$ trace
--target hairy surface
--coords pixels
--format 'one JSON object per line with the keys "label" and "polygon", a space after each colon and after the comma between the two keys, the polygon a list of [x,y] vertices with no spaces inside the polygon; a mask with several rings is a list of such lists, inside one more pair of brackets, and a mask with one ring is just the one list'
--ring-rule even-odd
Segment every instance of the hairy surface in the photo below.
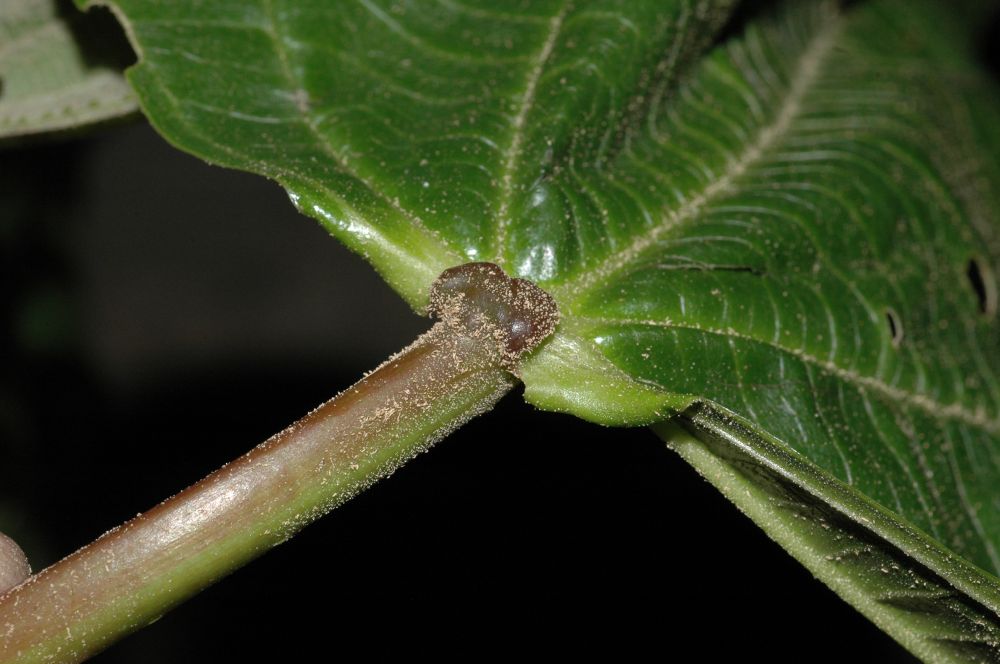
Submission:
{"label": "hairy surface", "polygon": [[14,540],[0,532],[0,595],[18,585],[28,578],[31,572],[29,561],[24,553]]}

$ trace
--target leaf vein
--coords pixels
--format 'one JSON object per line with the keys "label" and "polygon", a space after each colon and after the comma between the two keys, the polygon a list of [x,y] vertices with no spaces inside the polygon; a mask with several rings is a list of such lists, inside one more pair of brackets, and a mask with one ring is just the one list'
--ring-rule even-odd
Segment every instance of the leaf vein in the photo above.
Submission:
{"label": "leaf vein", "polygon": [[577,316],[575,323],[608,326],[643,326],[676,330],[681,329],[719,336],[736,338],[744,341],[766,346],[790,355],[852,384],[869,389],[893,401],[912,406],[936,418],[957,420],[994,434],[1000,433],[1000,420],[988,417],[980,410],[972,411],[959,402],[941,403],[929,395],[912,393],[873,377],[860,374],[814,356],[800,349],[791,348],[730,330],[718,330],[669,321]]}
{"label": "leaf vein", "polygon": [[[334,149],[328,137],[318,128],[307,103],[297,103],[296,108],[300,122],[316,140],[320,149],[332,159],[344,173],[360,182],[376,197],[405,218],[448,253],[455,253],[441,241],[437,234],[430,230],[420,218],[391,198],[352,168],[344,156]],[[270,24],[270,29],[266,30],[272,41],[284,77],[291,88],[297,88],[296,79],[293,72],[288,50],[278,34],[279,22],[275,11],[274,0],[262,0],[264,9]],[[456,263],[460,260],[456,254]]]}
{"label": "leaf vein", "polygon": [[571,2],[566,2],[561,9],[550,21],[546,38],[534,59],[526,79],[525,90],[518,110],[512,121],[513,132],[510,145],[507,151],[500,177],[500,190],[496,230],[492,252],[498,264],[503,264],[507,228],[510,223],[510,208],[513,191],[514,173],[519,165],[523,149],[527,116],[535,105],[537,89],[545,68],[550,59],[562,28],[565,18],[571,7]]}
{"label": "leaf vein", "polygon": [[725,172],[704,187],[702,191],[675,210],[669,211],[659,223],[640,234],[625,248],[610,255],[602,262],[573,282],[551,288],[558,301],[578,301],[592,289],[634,261],[640,255],[656,244],[665,234],[680,224],[697,217],[710,202],[731,190],[733,184],[761,159],[765,152],[786,133],[799,113],[804,97],[818,76],[821,65],[833,47],[840,28],[840,21],[832,20],[819,31],[803,55],[780,108],[773,121],[761,129],[756,139],[735,159],[730,162]]}

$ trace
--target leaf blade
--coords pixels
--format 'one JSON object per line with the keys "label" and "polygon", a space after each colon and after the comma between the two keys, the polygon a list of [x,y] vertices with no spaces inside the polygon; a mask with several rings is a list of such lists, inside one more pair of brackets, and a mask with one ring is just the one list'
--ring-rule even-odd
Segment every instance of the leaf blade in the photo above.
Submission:
{"label": "leaf blade", "polygon": [[[851,189],[832,190],[830,180],[852,175],[823,142],[837,139],[839,150],[848,150],[840,137],[816,139],[808,127],[798,152],[778,154],[777,165],[793,174],[784,178],[773,168],[754,181],[743,154],[763,158],[783,145],[753,141],[735,162],[741,187],[716,199],[702,195],[704,208],[663,236],[661,244],[639,240],[652,257],[624,263],[620,276],[596,280],[599,287],[570,306],[575,334],[594,340],[613,363],[630,375],[675,392],[701,395],[750,417],[833,474],[903,514],[985,568],[997,570],[996,529],[988,504],[994,482],[997,418],[994,321],[977,317],[972,310],[972,295],[961,273],[974,242],[940,239],[940,226],[951,227],[956,237],[974,237],[974,226],[944,194],[943,183],[910,140],[876,131],[874,140],[887,145],[884,161],[907,150],[910,157],[897,159],[897,168],[914,170],[901,180],[918,195],[882,192],[881,200],[899,211],[862,219],[856,202],[844,203]],[[794,88],[811,77],[796,74],[788,78],[787,94],[772,123],[762,123],[761,136],[784,136],[804,102]],[[806,178],[795,162],[814,151],[834,173]],[[842,263],[834,256],[835,233],[849,238],[843,244],[876,254]],[[822,30],[803,51],[804,68],[830,45]],[[910,336],[896,348],[887,317],[897,315]],[[851,128],[854,152],[870,149],[859,130]],[[910,212],[910,228],[898,233],[896,216]],[[683,368],[678,361],[688,347],[701,349]],[[974,393],[963,388],[967,376],[985,388]],[[860,15],[858,33],[880,18]],[[833,73],[841,96],[847,77]],[[736,217],[740,213],[757,215],[756,224]],[[823,109],[823,133],[832,119]],[[734,227],[764,236],[759,241]],[[856,110],[849,106],[850,121],[857,123]]]}
{"label": "leaf blade", "polygon": [[[178,3],[168,15],[134,0],[117,1],[145,58],[130,75],[154,124],[175,144],[214,162],[257,172],[283,183],[300,209],[365,256],[414,307],[423,307],[428,285],[440,270],[466,260],[493,259],[514,274],[539,281],[558,297],[564,321],[556,337],[521,368],[528,401],[606,424],[642,424],[708,406],[741,414],[758,430],[741,443],[760,446],[770,436],[838,482],[900,515],[895,526],[920,529],[981,568],[997,571],[1000,391],[994,266],[1000,258],[996,162],[980,144],[997,145],[997,101],[962,45],[962,26],[934,3],[879,0],[844,11],[831,2],[793,3],[706,52],[731,3],[532,3],[530,13],[442,0],[433,12],[369,1],[332,10],[322,3]],[[973,598],[977,594],[947,571],[947,556],[920,563]],[[936,654],[891,625],[886,628],[917,653]],[[996,591],[996,576],[979,571],[978,584]],[[190,54],[211,67],[191,73]],[[703,426],[698,437],[721,434]]]}
{"label": "leaf blade", "polygon": [[[664,423],[653,428],[669,445],[814,574],[912,652],[928,662],[996,661],[1000,634],[1000,585],[991,577],[920,532],[900,523],[896,516],[844,484],[831,480],[824,471],[741,419],[707,404],[693,408],[675,423]],[[919,552],[920,563],[914,564],[913,552]]]}
{"label": "leaf blade", "polygon": [[4,14],[0,21],[0,141],[79,127],[133,114],[137,109],[135,96],[125,82],[121,72],[129,61],[128,48],[114,23],[105,17],[85,16],[52,0],[13,0],[4,7]]}

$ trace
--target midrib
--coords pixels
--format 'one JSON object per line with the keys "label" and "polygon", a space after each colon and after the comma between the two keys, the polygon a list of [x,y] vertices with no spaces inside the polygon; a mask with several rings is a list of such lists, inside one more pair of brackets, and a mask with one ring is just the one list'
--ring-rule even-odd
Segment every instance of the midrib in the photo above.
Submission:
{"label": "midrib", "polygon": [[588,270],[578,278],[568,283],[553,286],[548,289],[563,306],[578,302],[609,278],[635,261],[669,232],[681,225],[697,218],[710,203],[732,190],[734,183],[761,159],[764,154],[787,132],[800,111],[803,99],[818,76],[822,63],[833,47],[841,26],[840,19],[830,21],[818,31],[804,52],[779,109],[772,122],[761,128],[755,140],[735,159],[730,163],[722,175],[676,209],[667,211],[661,222],[635,237],[625,248],[611,254],[595,267]]}
{"label": "midrib", "polygon": [[537,87],[557,41],[565,18],[570,8],[570,2],[566,2],[560,11],[550,21],[546,38],[533,60],[534,64],[526,77],[524,93],[517,113],[512,122],[513,132],[500,179],[500,192],[497,216],[497,226],[492,251],[498,264],[503,264],[507,228],[510,222],[510,205],[513,194],[514,174],[521,159],[527,118],[535,103]]}
{"label": "midrib", "polygon": [[[547,288],[571,317],[573,307],[619,271],[629,266],[667,234],[681,225],[697,219],[706,207],[733,189],[739,178],[760,161],[766,152],[786,134],[800,112],[802,103],[818,76],[825,59],[833,48],[842,26],[842,19],[830,21],[818,30],[803,53],[774,120],[761,128],[756,138],[728,167],[722,175],[676,209],[668,212],[660,223],[634,238],[627,247],[609,256],[575,281]],[[888,400],[913,407],[936,418],[956,420],[993,434],[1000,433],[1000,420],[970,409],[959,403],[942,403],[927,395],[915,393],[893,386],[875,377],[861,374],[811,356],[804,352],[751,337],[688,326],[703,333],[725,334],[744,340],[770,345],[857,387],[870,390]],[[577,324],[596,323],[624,325],[632,324],[665,327],[686,327],[682,324],[663,321],[643,321],[572,317]]]}

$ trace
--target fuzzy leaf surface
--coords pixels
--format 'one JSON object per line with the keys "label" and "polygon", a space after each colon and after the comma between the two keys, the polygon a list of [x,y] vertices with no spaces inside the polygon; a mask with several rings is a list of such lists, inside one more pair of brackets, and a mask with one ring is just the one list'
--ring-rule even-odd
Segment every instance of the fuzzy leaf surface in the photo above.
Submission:
{"label": "fuzzy leaf surface", "polygon": [[326,2],[322,0],[114,1],[141,58],[129,76],[151,121],[174,144],[213,162],[266,175],[286,187],[296,205],[361,254],[416,308],[424,307],[430,282],[445,268],[472,260],[494,260],[514,275],[534,280],[555,295],[563,315],[559,331],[522,369],[528,401],[606,424],[654,423],[663,437],[811,570],[916,654],[932,661],[1000,660],[1000,332],[997,309],[1000,116],[996,92],[975,65],[965,27],[944,2],[888,0],[855,3],[791,2],[723,30],[733,4],[725,1],[573,2]]}
{"label": "fuzzy leaf surface", "polygon": [[123,69],[131,62],[131,54],[120,29],[106,12],[83,15],[69,1],[49,0],[4,0],[0,13],[0,140],[76,128],[127,115],[137,110],[137,99],[123,77]]}

